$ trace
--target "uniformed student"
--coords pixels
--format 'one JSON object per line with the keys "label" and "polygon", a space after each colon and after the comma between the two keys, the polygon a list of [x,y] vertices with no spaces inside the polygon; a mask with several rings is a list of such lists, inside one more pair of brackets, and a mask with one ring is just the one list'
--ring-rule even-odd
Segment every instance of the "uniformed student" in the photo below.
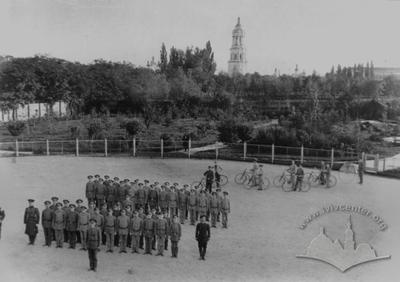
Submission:
{"label": "uniformed student", "polygon": [[173,216],[178,214],[177,207],[177,195],[176,191],[175,186],[171,186],[168,195],[168,203],[170,214],[171,219]]}
{"label": "uniformed student", "polygon": [[104,231],[104,218],[102,214],[100,213],[100,209],[96,207],[94,210],[96,212],[90,217],[96,220],[96,226],[99,228],[100,232],[100,238],[102,242],[102,235]]}
{"label": "uniformed student", "polygon": [[2,223],[5,217],[5,212],[0,206],[0,238],[1,240],[1,235]]}
{"label": "uniformed student", "polygon": [[[54,195],[51,199],[52,201],[52,205],[51,203],[50,210],[51,208],[53,212],[55,212],[57,208],[57,206],[56,208],[59,198],[55,196]],[[51,228],[52,235],[52,239],[54,242],[55,238],[55,232],[53,228]]]}
{"label": "uniformed student", "polygon": [[86,196],[88,203],[88,204],[93,201],[95,201],[95,189],[93,180],[93,176],[91,175],[90,175],[86,178],[88,178],[88,182],[86,184],[85,196]]}
{"label": "uniformed student", "polygon": [[168,209],[168,194],[164,185],[161,186],[161,191],[159,193],[159,206],[162,212],[165,213]]}
{"label": "uniformed student", "polygon": [[138,186],[138,190],[136,192],[137,205],[136,209],[140,209],[141,208],[145,209],[146,199],[146,192],[143,187],[143,183],[139,183]]}
{"label": "uniformed student", "polygon": [[157,256],[163,256],[165,240],[168,234],[168,222],[163,218],[163,214],[161,213],[162,212],[158,213],[158,218],[156,221],[155,226],[155,230],[157,243],[157,247],[158,251]]}
{"label": "uniformed student", "polygon": [[140,237],[142,235],[143,229],[143,220],[140,216],[139,218],[139,214],[136,210],[135,212],[134,210],[132,218],[130,222],[129,233],[130,233],[132,240],[131,238],[132,253],[139,253],[139,249]]}
{"label": "uniformed student", "polygon": [[[62,209],[65,215],[66,216],[70,210],[69,205],[69,200],[65,199],[63,201],[64,207],[63,205]],[[64,243],[67,243],[69,241],[68,238],[68,233],[65,227],[64,228],[63,232],[64,234]]]}
{"label": "uniformed student", "polygon": [[188,199],[187,194],[185,189],[180,189],[178,193],[178,201],[179,211],[180,223],[183,224],[184,224],[186,217],[186,212],[188,204]]}
{"label": "uniformed student", "polygon": [[[144,234],[142,229],[142,232],[140,236],[139,247],[140,249],[144,249]],[[138,214],[138,216],[142,219],[143,223],[146,218],[146,214],[145,216],[143,208],[140,208]]]}
{"label": "uniformed student", "polygon": [[215,229],[216,225],[217,219],[219,208],[220,210],[220,203],[218,197],[217,199],[217,194],[216,192],[212,192],[212,196],[209,203],[210,203],[211,224]]}
{"label": "uniformed student", "polygon": [[[78,215],[80,214],[82,210],[82,206],[83,200],[81,199],[77,199],[76,202],[76,206],[75,210],[78,214]],[[81,244],[81,238],[79,229],[78,228],[76,233],[77,237],[77,243]]]}
{"label": "uniformed student", "polygon": [[191,225],[195,225],[196,219],[196,215],[198,203],[198,198],[196,194],[194,189],[191,189],[191,191],[188,200],[188,206],[190,222]]}
{"label": "uniformed student", "polygon": [[209,166],[207,171],[204,174],[204,175],[206,178],[206,190],[209,191],[210,194],[212,190],[212,186],[214,179],[214,173],[212,169],[212,166]]}
{"label": "uniformed student", "polygon": [[126,253],[127,240],[129,224],[130,224],[130,220],[126,213],[125,209],[123,209],[121,210],[121,214],[117,219],[117,230],[119,237],[120,253]]}
{"label": "uniformed student", "polygon": [[150,213],[148,213],[146,218],[143,223],[143,232],[145,240],[145,250],[144,254],[152,254],[152,242],[154,235],[155,228],[154,224],[154,220],[152,218],[152,214]]}
{"label": "uniformed student", "polygon": [[169,228],[169,234],[171,242],[171,251],[173,259],[178,257],[178,243],[181,237],[181,226],[178,219],[178,216],[174,216],[173,221],[171,224],[171,226]]}
{"label": "uniformed student", "polygon": [[103,183],[103,179],[101,178],[100,177],[96,186],[95,185],[96,190],[95,191],[96,201],[97,207],[101,207],[105,201],[105,187]]}
{"label": "uniformed student", "polygon": [[222,200],[221,201],[221,206],[222,222],[222,226],[223,228],[227,228],[228,220],[228,215],[230,212],[230,201],[228,197],[228,193],[229,192],[225,191],[223,193],[224,196]]}
{"label": "uniformed student", "polygon": [[172,221],[170,217],[169,218],[169,214],[167,210],[166,212],[163,213],[164,217],[164,218],[167,222],[168,226],[167,230],[168,230],[167,234],[165,238],[164,249],[167,250],[168,250],[168,243],[169,229],[171,225]]}
{"label": "uniformed student", "polygon": [[205,192],[206,191],[202,190],[198,198],[198,208],[199,216],[205,215],[206,216],[208,209],[209,205],[209,201],[208,197]]}
{"label": "uniformed student", "polygon": [[87,211],[86,207],[82,206],[81,208],[81,212],[79,213],[78,220],[78,229],[80,234],[81,242],[81,246],[82,246],[80,250],[87,250],[87,245],[86,247],[87,239],[87,233],[90,217]]}
{"label": "uniformed student", "polygon": [[96,226],[96,220],[94,219],[90,219],[90,226],[87,231],[86,243],[87,247],[90,265],[90,267],[89,271],[96,271],[97,267],[97,253],[99,249],[100,243],[100,231]]}
{"label": "uniformed student", "polygon": [[69,206],[70,210],[67,214],[66,217],[66,229],[68,233],[69,247],[71,249],[75,249],[76,247],[77,238],[78,222],[79,213],[75,210],[76,206],[74,204],[70,204]]}
{"label": "uniformed student", "polygon": [[37,224],[39,224],[40,218],[39,210],[35,207],[34,206],[34,200],[32,199],[28,199],[29,206],[25,209],[24,218],[24,224],[26,225],[25,230],[25,234],[27,234],[29,238],[29,245],[34,245],[35,240],[38,232]]}
{"label": "uniformed student", "polygon": [[105,202],[100,210],[100,214],[102,215],[103,219],[103,228],[101,236],[102,240],[102,245],[106,245],[106,238],[104,226],[104,220],[105,218],[108,214],[107,204]]}
{"label": "uniformed student", "polygon": [[[154,229],[154,234],[152,239],[152,243],[151,246],[152,250],[156,250],[156,241],[157,243],[156,236],[156,229]],[[158,219],[159,218],[155,209],[153,209],[151,210],[152,218],[155,225]]]}
{"label": "uniformed student", "polygon": [[205,221],[206,216],[201,214],[200,218],[200,222],[197,224],[196,228],[195,237],[198,242],[198,247],[200,256],[199,259],[201,260],[205,260],[205,256],[208,242],[210,238],[210,228],[209,224]]}
{"label": "uniformed student", "polygon": [[113,252],[114,241],[114,237],[116,233],[116,218],[113,214],[113,210],[110,208],[109,210],[108,208],[108,213],[106,217],[104,219],[104,231],[106,238],[106,246],[107,252]]}
{"label": "uniformed student", "polygon": [[62,205],[61,203],[57,203],[57,208],[53,215],[52,226],[55,232],[56,244],[56,248],[61,248],[63,247],[64,237],[63,239],[64,234],[65,224],[65,214],[63,210],[62,209]]}
{"label": "uniformed student", "polygon": [[42,219],[41,217],[42,223],[43,231],[45,239],[45,244],[42,246],[46,246],[50,247],[51,246],[52,236],[52,225],[53,211],[54,210],[50,209],[51,202],[47,200],[44,202],[45,208],[42,212]]}

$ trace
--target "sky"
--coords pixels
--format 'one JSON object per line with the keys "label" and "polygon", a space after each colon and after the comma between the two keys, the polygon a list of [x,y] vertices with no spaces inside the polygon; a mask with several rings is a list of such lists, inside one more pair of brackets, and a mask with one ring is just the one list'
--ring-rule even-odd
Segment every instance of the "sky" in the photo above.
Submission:
{"label": "sky", "polygon": [[245,33],[244,41],[247,53],[247,71],[271,75],[276,67],[282,73],[293,73],[297,63],[299,70],[310,73],[314,70],[321,74],[329,71],[333,65],[351,66],[373,60],[375,66],[386,67],[400,67],[400,0],[206,0],[0,0],[0,55],[11,55],[17,57],[25,57],[41,54],[84,63],[88,63],[100,58],[113,61],[127,61],[142,67],[153,55],[158,61],[161,44],[164,42],[168,50],[172,46],[185,50],[187,46],[203,47],[209,39],[213,48],[218,71],[227,71],[232,30],[239,16]]}

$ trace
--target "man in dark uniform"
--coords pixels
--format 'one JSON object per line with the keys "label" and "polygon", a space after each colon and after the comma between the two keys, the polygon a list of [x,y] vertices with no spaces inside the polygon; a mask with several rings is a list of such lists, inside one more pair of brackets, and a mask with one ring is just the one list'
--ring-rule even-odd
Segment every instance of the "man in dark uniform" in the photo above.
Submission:
{"label": "man in dark uniform", "polygon": [[5,213],[3,209],[0,207],[0,240],[1,238],[1,233],[2,221],[3,221],[5,217]]}
{"label": "man in dark uniform", "polygon": [[[100,211],[100,213],[103,217],[103,221],[105,218],[108,214],[107,204],[105,203],[104,203]],[[105,231],[105,227],[103,224],[102,240],[102,245],[105,245],[106,243],[106,236]]]}
{"label": "man in dark uniform", "polygon": [[166,190],[165,191],[165,187],[163,184],[161,187],[161,190],[159,194],[159,206],[162,212],[165,213],[168,209],[168,198],[167,200],[168,194]]}
{"label": "man in dark uniform", "polygon": [[205,260],[205,256],[207,247],[207,244],[210,238],[210,228],[209,224],[205,222],[206,215],[202,215],[201,217],[200,215],[200,223],[197,224],[196,229],[195,237],[198,242],[199,253],[200,255],[200,260]]}
{"label": "man in dark uniform", "polygon": [[96,271],[97,267],[97,254],[101,239],[100,238],[101,236],[99,228],[96,227],[96,220],[94,219],[90,219],[90,226],[87,231],[86,244],[87,246],[90,265],[90,267],[89,271]]}
{"label": "man in dark uniform", "polygon": [[154,186],[155,185],[150,185],[149,193],[148,196],[148,200],[149,208],[152,209],[156,209],[158,206],[159,196],[157,191]]}
{"label": "man in dark uniform", "polygon": [[178,203],[179,209],[180,223],[183,224],[186,218],[186,214],[188,203],[188,199],[187,194],[185,189],[180,189],[178,192]]}
{"label": "man in dark uniform", "polygon": [[[78,214],[79,215],[82,211],[82,206],[83,200],[81,199],[77,199],[76,202],[76,206],[75,210]],[[76,233],[77,235],[77,243],[81,244],[81,238],[79,229],[78,228]]]}
{"label": "man in dark uniform", "polygon": [[40,221],[40,217],[39,210],[35,207],[34,206],[34,200],[32,199],[28,199],[29,205],[30,206],[25,209],[24,218],[24,224],[26,225],[25,232],[29,237],[29,245],[34,245],[34,244],[38,230],[37,223],[38,225]]}
{"label": "man in dark uniform", "polygon": [[154,236],[155,228],[154,220],[152,218],[152,214],[149,212],[146,218],[143,223],[143,230],[145,241],[145,250],[144,254],[150,254],[151,256],[152,252],[151,250],[152,248],[152,240]]}
{"label": "man in dark uniform", "polygon": [[168,229],[167,235],[165,236],[164,249],[164,250],[168,250],[168,239],[171,223],[172,225],[172,221],[169,215],[168,211],[163,212],[164,218],[167,222],[168,226],[167,230]]}
{"label": "man in dark uniform", "polygon": [[165,240],[166,236],[167,238],[168,230],[168,224],[167,220],[163,218],[163,214],[161,213],[162,212],[158,213],[158,218],[155,222],[155,232],[157,241],[157,245],[158,251],[157,256],[163,256]]}
{"label": "man in dark uniform", "polygon": [[52,223],[53,211],[54,210],[50,209],[51,202],[47,200],[43,203],[45,204],[45,208],[42,212],[42,225],[45,238],[45,244],[42,246],[46,246],[50,247],[51,246],[52,236]]}
{"label": "man in dark uniform", "polygon": [[115,200],[115,189],[113,181],[110,179],[104,182],[105,188],[105,194],[107,205],[108,208],[112,208],[113,205]]}
{"label": "man in dark uniform", "polygon": [[214,173],[212,169],[212,166],[209,166],[207,171],[204,174],[204,175],[206,178],[206,189],[207,189],[210,194],[212,190],[212,186],[214,179]]}
{"label": "man in dark uniform", "polygon": [[169,229],[169,233],[171,242],[171,251],[173,259],[178,257],[178,243],[181,237],[181,225],[180,225],[178,220],[178,216],[175,215],[173,219],[173,223],[171,225]]}
{"label": "man in dark uniform", "polygon": [[[50,208],[53,212],[53,213],[55,212],[57,208],[56,206],[58,202],[59,198],[55,196],[54,196],[50,199],[52,200],[52,204],[51,204]],[[52,241],[56,240],[55,239],[55,232],[53,228],[51,228],[52,237]]]}
{"label": "man in dark uniform", "polygon": [[189,196],[188,201],[188,208],[189,212],[190,222],[191,225],[195,225],[196,219],[196,215],[198,203],[198,197],[196,194],[194,189],[192,189]]}
{"label": "man in dark uniform", "polygon": [[[143,229],[140,235],[139,246],[140,249],[142,249],[144,248],[144,236]],[[146,214],[145,216],[143,208],[139,208],[138,216],[142,219],[142,226],[144,221],[146,218]]]}
{"label": "man in dark uniform", "polygon": [[130,223],[130,219],[126,214],[126,210],[124,209],[121,210],[121,214],[117,219],[117,229],[119,237],[119,241],[120,249],[119,253],[126,253],[127,239],[128,233],[129,231],[128,230]]}
{"label": "man in dark uniform", "polygon": [[170,190],[168,194],[168,203],[170,214],[171,219],[173,216],[178,214],[177,210],[178,204],[178,196],[176,192],[176,190],[174,186],[171,186]]}
{"label": "man in dark uniform", "polygon": [[77,240],[78,218],[79,216],[77,211],[75,209],[76,206],[74,204],[69,204],[70,210],[67,214],[66,217],[66,229],[68,233],[69,247],[69,248],[74,249],[75,249]]}
{"label": "man in dark uniform", "polygon": [[113,252],[114,240],[115,240],[114,237],[116,233],[116,218],[113,214],[113,210],[110,208],[109,207],[107,216],[105,216],[104,221],[104,230],[106,237],[106,246],[107,252]]}
{"label": "man in dark uniform", "polygon": [[[63,201],[64,207],[63,205],[62,209],[64,212],[64,213],[66,217],[70,210],[69,204],[69,200],[64,199]],[[64,243],[70,242],[69,241],[68,237],[68,233],[65,227],[64,232]]]}
{"label": "man in dark uniform", "polygon": [[136,209],[142,208],[145,209],[146,197],[146,193],[144,189],[143,188],[143,184],[141,183],[139,183],[139,186],[137,191],[136,192],[137,205]]}
{"label": "man in dark uniform", "polygon": [[86,178],[88,178],[88,182],[86,184],[86,188],[85,193],[88,203],[88,204],[93,201],[95,200],[95,189],[93,180],[93,176],[91,175],[90,175]]}
{"label": "man in dark uniform", "polygon": [[98,181],[98,182],[95,187],[96,187],[96,203],[98,208],[100,208],[105,201],[105,187],[103,183],[103,179],[100,178]]}
{"label": "man in dark uniform", "polygon": [[139,247],[140,237],[143,231],[143,219],[139,217],[139,215],[137,211],[133,211],[133,216],[130,222],[130,225],[129,232],[132,238],[132,253],[139,253]]}

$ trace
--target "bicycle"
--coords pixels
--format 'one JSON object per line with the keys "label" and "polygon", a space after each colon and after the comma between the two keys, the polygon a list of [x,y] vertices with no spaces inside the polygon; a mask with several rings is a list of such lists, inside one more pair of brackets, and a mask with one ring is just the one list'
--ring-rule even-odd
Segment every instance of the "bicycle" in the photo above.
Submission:
{"label": "bicycle", "polygon": [[273,183],[275,187],[282,188],[282,190],[286,192],[293,191],[294,189],[294,187],[293,178],[291,174],[286,173],[286,171],[284,171],[281,175],[275,176],[273,180]]}
{"label": "bicycle", "polygon": [[328,185],[324,184],[321,183],[321,174],[320,174],[313,171],[308,174],[307,181],[310,185],[312,187],[317,187],[320,185],[326,185],[326,188],[330,188],[334,187],[337,183],[337,180],[335,176],[331,173],[329,179],[329,183]]}
{"label": "bicycle", "polygon": [[[244,184],[245,188],[250,189],[254,187],[258,187],[259,190],[265,190],[269,188],[270,184],[270,180],[265,176],[260,177],[259,175],[255,176],[251,176]],[[252,178],[255,177],[255,179]]]}
{"label": "bicycle", "polygon": [[[206,178],[204,177],[199,181],[195,181],[191,184],[191,188],[200,187],[198,188],[204,189],[206,186]],[[228,177],[224,175],[220,175],[220,179],[219,184],[220,187],[225,186],[228,182]],[[212,188],[214,188],[218,187],[216,180],[214,179],[212,184]]]}
{"label": "bicycle", "polygon": [[[247,189],[249,189],[258,185],[251,185],[249,184],[253,182],[253,179],[251,178],[255,177],[249,172],[247,168],[242,172],[237,174],[234,179],[235,183],[241,185],[245,185]],[[270,185],[270,181],[268,177],[264,176],[262,178],[262,188],[263,190],[268,189]]]}

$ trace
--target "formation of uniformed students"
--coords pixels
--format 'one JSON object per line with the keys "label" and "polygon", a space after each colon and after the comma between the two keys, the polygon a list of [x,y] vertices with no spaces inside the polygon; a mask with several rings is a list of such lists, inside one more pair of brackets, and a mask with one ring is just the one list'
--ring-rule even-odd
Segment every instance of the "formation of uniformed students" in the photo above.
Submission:
{"label": "formation of uniformed students", "polygon": [[[39,210],[34,205],[34,200],[29,199],[29,207],[25,209],[24,222],[26,226],[25,232],[29,237],[29,244],[34,244],[38,230],[37,226],[41,220],[45,242],[43,246],[51,246],[54,240],[57,248],[63,248],[64,243],[68,243],[70,249],[75,249],[80,243],[80,250],[89,251],[90,269],[96,271],[97,263],[96,255],[101,245],[105,245],[106,252],[114,252],[114,247],[119,247],[119,253],[127,253],[127,248],[131,248],[131,253],[139,253],[140,248],[144,250],[144,254],[152,254],[153,249],[158,251],[156,255],[164,256],[164,251],[168,249],[168,241],[171,241],[171,253],[174,258],[178,258],[178,243],[181,237],[181,225],[188,220],[192,226],[201,218],[211,219],[211,227],[216,227],[221,218],[223,228],[227,228],[230,203],[227,192],[221,193],[220,189],[209,194],[208,190],[190,189],[187,184],[180,188],[177,182],[171,185],[167,182],[161,185],[157,182],[150,184],[147,179],[141,184],[138,179],[130,183],[128,179],[121,181],[116,177],[112,179],[106,175],[103,179],[98,174],[94,177],[88,176],[85,192],[88,203],[88,208],[83,205],[83,200],[78,199],[75,204],[65,200],[60,202],[58,196],[44,202],[45,207],[40,215]],[[204,258],[203,248],[199,256]],[[196,240],[198,236],[196,231]]]}

